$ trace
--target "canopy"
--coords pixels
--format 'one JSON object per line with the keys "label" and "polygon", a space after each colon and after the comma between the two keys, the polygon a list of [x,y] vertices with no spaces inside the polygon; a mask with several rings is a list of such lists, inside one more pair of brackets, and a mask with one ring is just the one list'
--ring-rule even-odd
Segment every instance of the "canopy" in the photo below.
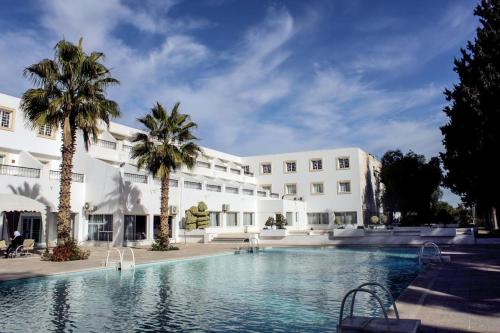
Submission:
{"label": "canopy", "polygon": [[47,223],[47,213],[49,209],[46,205],[36,200],[24,196],[12,194],[0,194],[0,230],[3,234],[3,212],[11,212],[15,211],[22,212],[39,212],[41,216],[41,220],[46,241],[48,236],[47,232],[48,228]]}
{"label": "canopy", "polygon": [[0,194],[0,212],[7,211],[5,212],[17,211],[24,212],[22,211],[39,212],[43,215],[45,215],[47,208],[44,204],[28,197],[18,195],[10,194]]}

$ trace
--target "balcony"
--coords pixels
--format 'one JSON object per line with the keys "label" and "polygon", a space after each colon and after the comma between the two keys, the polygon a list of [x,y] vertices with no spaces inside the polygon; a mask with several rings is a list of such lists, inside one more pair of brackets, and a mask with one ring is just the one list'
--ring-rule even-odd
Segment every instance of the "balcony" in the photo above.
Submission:
{"label": "balcony", "polygon": [[40,169],[24,167],[8,165],[0,164],[0,175],[15,176],[31,178],[40,178]]}
{"label": "balcony", "polygon": [[142,183],[147,184],[148,182],[148,177],[147,175],[128,173],[124,173],[124,180],[127,181],[137,183]]}
{"label": "balcony", "polygon": [[[83,183],[84,181],[84,174],[74,173],[72,173],[71,177],[73,182]],[[49,179],[54,180],[60,180],[61,176],[61,172],[59,171],[54,170],[50,170],[49,177]]]}
{"label": "balcony", "polygon": [[116,150],[117,145],[116,142],[109,141],[101,139],[98,139],[96,145],[103,148],[114,150]]}
{"label": "balcony", "polygon": [[273,198],[279,198],[279,194],[277,193],[270,193],[270,197]]}
{"label": "balcony", "polygon": [[244,175],[252,177],[254,176],[254,173],[249,171],[246,171],[245,169],[244,174]]}

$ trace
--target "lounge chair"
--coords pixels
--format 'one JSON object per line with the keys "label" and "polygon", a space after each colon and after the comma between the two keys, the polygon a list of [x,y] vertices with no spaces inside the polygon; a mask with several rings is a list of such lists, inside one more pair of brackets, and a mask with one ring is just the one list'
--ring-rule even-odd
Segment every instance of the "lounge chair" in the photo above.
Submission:
{"label": "lounge chair", "polygon": [[7,248],[7,244],[6,244],[5,240],[0,240],[0,252],[5,252]]}
{"label": "lounge chair", "polygon": [[28,255],[32,255],[34,251],[35,240],[33,239],[25,239],[22,245],[18,246],[15,251],[10,254],[12,258],[16,257],[19,255],[23,255],[27,256]]}

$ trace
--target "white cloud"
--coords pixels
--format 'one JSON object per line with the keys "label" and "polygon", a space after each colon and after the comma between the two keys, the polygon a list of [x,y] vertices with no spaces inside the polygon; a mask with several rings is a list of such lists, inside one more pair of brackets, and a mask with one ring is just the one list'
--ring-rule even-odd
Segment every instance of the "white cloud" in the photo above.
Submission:
{"label": "white cloud", "polygon": [[[409,43],[416,46],[406,49],[401,46],[402,41],[395,39],[368,55],[359,66],[359,74],[350,75],[350,68],[343,68],[338,65],[294,67],[287,66],[287,62],[293,55],[292,43],[309,24],[314,15],[306,16],[307,23],[297,22],[285,8],[270,8],[261,22],[247,29],[230,49],[216,50],[206,45],[189,33],[193,29],[208,27],[211,23],[201,19],[187,17],[173,18],[168,14],[177,1],[147,2],[136,8],[117,0],[80,2],[59,0],[48,2],[41,15],[42,32],[5,33],[0,41],[0,61],[7,66],[0,66],[0,76],[12,78],[6,92],[19,95],[29,83],[20,76],[21,68],[42,58],[51,56],[54,43],[63,36],[73,41],[84,35],[84,45],[87,50],[99,50],[105,52],[114,76],[121,80],[121,87],[111,90],[111,96],[120,102],[124,115],[121,121],[132,125],[135,118],[144,113],[158,100],[168,107],[176,101],[181,101],[182,110],[192,115],[193,119],[200,124],[202,143],[218,149],[241,154],[251,154],[346,146],[359,146],[377,153],[393,148],[412,149],[421,153],[435,154],[440,148],[439,119],[419,119],[414,115],[408,115],[408,110],[424,110],[431,105],[436,109],[443,88],[431,84],[411,89],[386,90],[363,74],[371,67],[397,67],[401,64],[416,61],[418,38]],[[133,27],[145,34],[153,34],[159,42],[156,46],[146,49],[137,49],[120,39],[116,32],[123,26]],[[468,18],[451,16],[450,26],[460,29]],[[397,44],[401,53],[394,58],[392,53]]]}

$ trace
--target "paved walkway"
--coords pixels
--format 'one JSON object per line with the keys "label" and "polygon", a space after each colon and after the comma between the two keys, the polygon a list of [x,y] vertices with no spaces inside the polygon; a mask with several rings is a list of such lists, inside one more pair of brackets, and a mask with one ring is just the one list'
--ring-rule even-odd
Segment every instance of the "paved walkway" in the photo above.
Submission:
{"label": "paved walkway", "polygon": [[[0,259],[0,281],[24,278],[46,276],[64,273],[91,270],[98,268],[103,268],[103,264],[106,258],[107,252],[107,247],[92,247],[89,259],[80,261],[60,262],[55,262],[41,261],[40,256],[36,255],[21,258],[11,259]],[[137,264],[149,263],[175,259],[180,259],[227,252],[232,252],[240,245],[236,244],[198,244],[178,245],[181,249],[177,251],[160,252],[143,249],[134,248],[134,251]],[[114,260],[118,257],[118,253],[114,253]]]}
{"label": "paved walkway", "polygon": [[428,266],[424,271],[397,300],[397,305],[402,318],[414,318],[421,319],[423,324],[422,333],[458,332],[500,332],[500,247],[453,247],[442,254],[451,256],[451,263]]}

